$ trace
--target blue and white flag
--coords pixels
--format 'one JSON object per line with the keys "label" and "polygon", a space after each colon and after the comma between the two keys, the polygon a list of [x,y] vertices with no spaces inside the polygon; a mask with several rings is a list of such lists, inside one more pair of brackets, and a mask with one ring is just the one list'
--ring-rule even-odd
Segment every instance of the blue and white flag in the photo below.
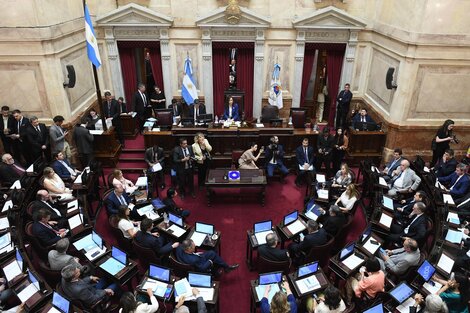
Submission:
{"label": "blue and white flag", "polygon": [[100,56],[97,42],[95,34],[87,5],[85,3],[85,25],[86,35],[87,51],[88,57],[93,64],[98,68],[101,66],[101,60]]}
{"label": "blue and white flag", "polygon": [[192,72],[191,59],[187,56],[184,67],[185,74],[183,78],[182,91],[182,96],[188,105],[194,103],[194,99],[198,99],[197,90],[192,77]]}
{"label": "blue and white flag", "polygon": [[277,106],[280,110],[283,106],[282,89],[282,88],[280,80],[280,72],[281,68],[279,64],[277,62],[274,66],[273,72],[270,89],[268,101],[270,105]]}

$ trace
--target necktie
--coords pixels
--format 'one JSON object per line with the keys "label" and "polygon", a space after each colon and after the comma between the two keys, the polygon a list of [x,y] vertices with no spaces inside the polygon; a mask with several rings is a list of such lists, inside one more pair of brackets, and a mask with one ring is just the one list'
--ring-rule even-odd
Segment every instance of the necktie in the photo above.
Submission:
{"label": "necktie", "polygon": [[108,116],[112,115],[110,114],[111,112],[111,104],[108,100]]}
{"label": "necktie", "polygon": [[362,122],[366,122],[365,119],[365,117],[362,117],[361,120]]}
{"label": "necktie", "polygon": [[38,131],[40,134],[40,130],[39,126],[36,126],[37,133]]}
{"label": "necktie", "polygon": [[19,166],[15,165],[17,164],[12,164],[14,170],[20,175],[22,175],[25,171],[24,169]]}
{"label": "necktie", "polygon": [[305,163],[309,163],[308,158],[308,153],[307,148],[304,148],[305,158]]}
{"label": "necktie", "polygon": [[127,203],[123,196],[121,194],[119,198],[120,199],[120,203],[123,205],[127,205]]}
{"label": "necktie", "polygon": [[[183,153],[184,157],[186,157],[190,154],[189,153],[187,149],[186,147],[184,150],[183,148]],[[185,161],[185,169],[188,169],[189,167],[188,161]]]}

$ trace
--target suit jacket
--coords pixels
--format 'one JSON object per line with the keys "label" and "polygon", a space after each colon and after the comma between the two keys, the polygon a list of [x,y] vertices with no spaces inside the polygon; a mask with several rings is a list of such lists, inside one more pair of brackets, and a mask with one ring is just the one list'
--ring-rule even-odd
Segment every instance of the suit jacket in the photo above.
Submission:
{"label": "suit jacket", "polygon": [[305,239],[298,244],[299,245],[294,245],[292,249],[296,252],[301,251],[308,253],[312,247],[314,247],[322,245],[326,243],[328,238],[327,237],[327,233],[324,228],[321,228],[316,232],[308,234],[303,238]]}
{"label": "suit jacket", "polygon": [[108,108],[108,102],[107,100],[103,101],[103,113],[105,118],[113,118],[113,119],[118,117],[120,113],[119,110],[119,104],[116,99],[112,99],[110,102],[110,108]]}
{"label": "suit jacket", "polygon": [[41,223],[37,221],[33,223],[32,228],[32,232],[35,237],[45,246],[50,246],[54,244],[59,240],[61,239],[61,237],[57,235],[57,233],[51,229],[45,226]]}
{"label": "suit jacket", "polygon": [[2,162],[0,164],[0,178],[1,182],[11,185],[12,184],[21,177],[13,168],[12,165],[7,165],[6,163]]}
{"label": "suit jacket", "polygon": [[146,101],[145,103],[144,100],[142,97],[140,92],[138,91],[136,91],[133,96],[132,103],[134,113],[135,111],[139,117],[144,117],[145,107],[149,105],[149,101],[147,95],[145,95]]}
{"label": "suit jacket", "polygon": [[135,236],[134,241],[135,239],[136,243],[143,247],[148,248],[153,250],[156,254],[161,255],[169,254],[172,250],[172,246],[170,245],[165,245],[164,247],[164,241],[157,237],[149,233],[143,232],[139,230]]}
{"label": "suit jacket", "polygon": [[352,93],[351,91],[341,90],[338,95],[337,97],[337,101],[338,105],[344,108],[348,108],[349,110],[349,105],[351,101],[352,97]]}
{"label": "suit jacket", "polygon": [[[299,165],[304,165],[306,162],[304,148],[301,144],[301,146],[297,147],[295,151],[297,163]],[[309,165],[313,165],[315,156],[314,155],[314,148],[310,146],[307,147],[307,152],[308,162],[307,162]]]}
{"label": "suit jacket", "polygon": [[[199,107],[199,112],[196,118],[200,115],[202,114],[206,114],[206,108],[204,104],[200,104]],[[195,106],[194,104],[190,106],[189,107],[189,117],[194,118],[194,114]]]}
{"label": "suit jacket", "polygon": [[387,174],[387,175],[391,177],[392,176],[392,172],[398,168],[400,166],[401,162],[404,159],[401,157],[396,161],[396,163],[394,158],[386,165],[386,169],[388,169]]}
{"label": "suit jacket", "polygon": [[408,253],[404,251],[403,247],[398,249],[392,250],[392,254],[388,260],[384,262],[386,268],[387,268],[394,273],[398,275],[405,273],[408,268],[412,266],[417,265],[419,262],[420,257],[420,253],[419,249],[416,251]]}
{"label": "suit jacket", "polygon": [[450,189],[450,194],[454,197],[459,198],[465,196],[469,189],[470,185],[470,179],[468,175],[469,174],[464,174],[459,180],[456,185],[455,183],[459,177],[456,172],[453,172],[453,173],[447,176],[443,177],[438,177],[438,180],[442,183],[447,183],[449,187],[449,188],[453,186],[454,187]]}
{"label": "suit jacket", "polygon": [[[421,180],[421,179],[412,169],[408,168],[404,173],[403,175],[405,175],[403,179],[403,186],[400,188],[395,188],[400,190],[403,189],[407,189],[411,188],[413,190],[417,190],[420,184]],[[401,169],[399,168],[398,167],[399,170],[392,183],[392,186],[394,186],[395,182],[399,177],[401,173]]]}
{"label": "suit jacket", "polygon": [[82,266],[78,263],[77,263],[74,257],[65,253],[60,253],[56,250],[50,250],[48,254],[48,259],[50,267],[53,270],[61,270],[66,266],[71,264],[75,264],[81,267]]}
{"label": "suit jacket", "polygon": [[411,217],[409,221],[406,225],[405,228],[409,225],[408,233],[405,234],[404,229],[401,235],[404,236],[414,239],[420,244],[424,243],[426,233],[427,225],[427,221],[426,217],[423,213],[422,215],[417,218],[416,220],[414,216]]}
{"label": "suit jacket", "polygon": [[[360,114],[356,114],[353,118],[352,121],[352,125],[354,129],[358,129],[361,130],[362,128],[362,126],[360,125],[362,117]],[[376,122],[367,114],[365,117],[366,123],[371,124],[376,124]]]}
{"label": "suit jacket", "polygon": [[[106,208],[109,216],[111,215],[118,214],[118,210],[121,205],[121,203],[118,198],[114,192],[113,192],[109,194],[105,201],[106,205]],[[132,202],[131,198],[124,192],[122,195],[128,204]]]}
{"label": "suit jacket", "polygon": [[93,143],[94,139],[93,135],[89,132],[89,130],[82,126],[76,126],[74,129],[73,137],[79,153],[82,154],[92,154],[93,152]]}
{"label": "suit jacket", "polygon": [[[10,129],[10,134],[12,133],[14,125],[16,121],[12,115],[10,114],[9,114],[7,122],[7,128]],[[0,118],[0,136],[2,139],[2,141],[5,137],[3,130],[5,126],[4,123],[2,115]]]}
{"label": "suit jacket", "polygon": [[[234,103],[232,107],[232,120],[239,121],[240,121],[239,108],[238,104],[236,103]],[[229,119],[229,108],[227,105],[224,110],[223,119],[225,120]]]}
{"label": "suit jacket", "polygon": [[283,165],[283,158],[285,153],[282,145],[281,144],[277,144],[278,147],[277,154],[274,154],[274,151],[269,148],[269,144],[265,149],[265,165],[267,166],[273,157],[274,156],[275,157],[274,159],[277,164],[282,165]]}
{"label": "suit jacket", "polygon": [[[62,218],[62,216],[58,215],[56,211],[51,209],[52,208],[42,201],[38,200],[36,200],[32,202],[31,207],[32,205],[33,220],[37,220],[37,212],[41,209],[46,209],[51,215],[51,220],[57,221],[57,220]],[[61,212],[60,210],[56,208],[59,212],[61,215],[66,212]],[[52,204],[51,206],[55,208]]]}
{"label": "suit jacket", "polygon": [[174,117],[181,116],[183,111],[182,108],[181,104],[177,103],[175,104],[171,104],[167,107],[170,109],[172,109]]}
{"label": "suit jacket", "polygon": [[[185,169],[185,162],[180,161],[184,158],[184,156],[183,149],[179,146],[178,146],[174,148],[173,153],[173,163],[175,166],[177,172]],[[189,154],[192,158],[196,158],[193,151],[192,146],[188,145],[187,148],[189,152]],[[190,158],[189,162],[188,160],[190,168],[192,168],[192,163],[193,161]]]}
{"label": "suit jacket", "polygon": [[210,259],[205,256],[205,253],[199,254],[189,254],[184,251],[181,247],[182,246],[178,246],[175,250],[175,255],[178,261],[189,265],[194,266],[197,271],[205,272],[209,272],[211,270],[212,264],[209,260]]}
{"label": "suit jacket", "polygon": [[333,216],[329,216],[327,217],[325,222],[323,225],[323,229],[329,234],[335,237],[342,228],[346,222],[346,217],[341,213],[337,214],[339,215]]}
{"label": "suit jacket", "polygon": [[319,135],[317,141],[317,147],[318,151],[321,148],[324,153],[327,152],[328,156],[329,154],[330,156],[334,146],[334,136],[329,135],[326,139],[323,135]]}
{"label": "suit jacket", "polygon": [[447,176],[455,172],[458,161],[454,158],[451,158],[451,159],[444,163],[442,158],[438,160],[438,161],[434,167],[434,170],[437,177],[440,177]]}
{"label": "suit jacket", "polygon": [[[71,178],[71,174],[67,169],[59,160],[55,160],[52,164],[52,168],[53,168],[55,173],[61,178],[64,179],[64,178],[67,179]],[[63,162],[65,162],[70,168],[74,169],[74,168],[67,159],[64,159]]]}
{"label": "suit jacket", "polygon": [[102,289],[96,289],[94,285],[89,276],[74,282],[68,282],[62,279],[61,284],[62,289],[66,297],[71,300],[80,300],[85,306],[90,307],[97,302],[106,296],[106,292]]}
{"label": "suit jacket", "polygon": [[29,119],[23,116],[19,123],[19,129],[18,126],[18,121],[14,120],[12,126],[11,133],[14,134],[19,134],[20,136],[20,140],[23,140],[25,136],[26,132],[26,129],[31,125]]}
{"label": "suit jacket", "polygon": [[280,262],[289,260],[289,257],[286,249],[277,249],[275,246],[274,248],[267,245],[268,244],[264,244],[258,247],[258,255],[268,260],[274,261],[278,261]]}
{"label": "suit jacket", "polygon": [[29,148],[36,152],[40,152],[42,151],[42,147],[43,145],[48,146],[49,144],[49,136],[48,131],[44,123],[39,123],[38,127],[39,125],[40,132],[39,132],[30,124],[25,131],[25,139],[27,143],[29,146]]}
{"label": "suit jacket", "polygon": [[49,128],[50,141],[51,147],[51,152],[52,154],[63,151],[64,150],[64,146],[65,140],[64,132],[61,127],[54,124]]}
{"label": "suit jacket", "polygon": [[145,152],[145,161],[148,165],[149,167],[158,160],[159,164],[160,162],[163,168],[163,164],[165,157],[163,148],[159,147],[157,149],[157,154],[155,158],[155,152],[153,151],[153,147],[149,147],[151,148],[147,148]]}

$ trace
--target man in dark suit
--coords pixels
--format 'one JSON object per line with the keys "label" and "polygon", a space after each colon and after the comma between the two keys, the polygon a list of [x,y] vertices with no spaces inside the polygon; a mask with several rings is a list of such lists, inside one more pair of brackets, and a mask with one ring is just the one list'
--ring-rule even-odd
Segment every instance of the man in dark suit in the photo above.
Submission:
{"label": "man in dark suit", "polygon": [[452,149],[447,149],[444,154],[442,158],[434,165],[433,170],[434,171],[436,176],[438,177],[442,177],[447,176],[453,173],[456,169],[458,163],[454,156],[454,150]]}
{"label": "man in dark suit", "polygon": [[128,113],[127,106],[128,105],[124,102],[124,98],[123,97],[119,97],[117,101],[118,103],[119,114],[124,113]]}
{"label": "man in dark suit", "polygon": [[140,227],[140,231],[138,231],[134,238],[137,244],[143,247],[151,249],[159,256],[168,256],[173,249],[179,246],[178,242],[174,243],[168,240],[156,232],[151,234],[151,229],[153,224],[152,220],[148,218],[144,218],[141,222]]}
{"label": "man in dark suit", "polygon": [[189,106],[189,118],[190,116],[193,120],[197,120],[200,114],[206,114],[206,108],[204,104],[200,104],[198,99],[196,99],[195,101],[194,99],[194,104]]}
{"label": "man in dark suit", "polygon": [[226,273],[230,272],[240,266],[238,264],[228,265],[215,251],[211,250],[206,251],[202,253],[195,253],[195,243],[190,239],[186,239],[176,248],[175,253],[177,260],[182,263],[188,264],[194,267],[198,271],[203,272],[207,272],[212,271],[217,274],[218,268],[223,268]]}
{"label": "man in dark suit", "polygon": [[[146,149],[145,154],[145,161],[148,165],[148,169],[147,173],[151,176],[152,182],[157,189],[157,176],[160,183],[161,190],[166,187],[164,179],[164,161],[165,157],[163,148],[159,147],[158,145],[154,145],[154,146]],[[152,168],[157,164],[161,164],[162,169],[156,172]]]}
{"label": "man in dark suit", "polygon": [[122,185],[123,184],[120,184],[115,187],[113,192],[111,192],[105,200],[106,206],[107,211],[109,216],[113,215],[118,214],[119,208],[122,205],[128,206],[132,201],[130,197],[126,194]]}
{"label": "man in dark suit", "polygon": [[94,153],[93,144],[94,138],[90,131],[80,124],[77,124],[74,129],[73,136],[79,155],[80,160],[82,164],[82,168],[88,166],[90,162],[94,157]]}
{"label": "man in dark suit", "polygon": [[424,244],[426,232],[427,224],[426,216],[424,214],[426,210],[426,205],[422,202],[416,202],[413,207],[413,209],[409,217],[409,221],[407,223],[400,225],[396,223],[392,223],[389,236],[387,238],[387,242],[396,244],[401,245],[403,241],[403,238],[411,238],[417,241],[419,245]]}
{"label": "man in dark suit", "polygon": [[390,181],[394,176],[398,175],[398,171],[396,171],[397,169],[400,165],[403,158],[402,157],[402,150],[401,148],[397,148],[395,149],[394,150],[393,157],[390,161],[386,166],[382,172],[383,176],[386,181]]}
{"label": "man in dark suit", "polygon": [[124,142],[124,138],[122,132],[122,127],[120,119],[120,115],[122,107],[117,100],[113,97],[108,90],[105,94],[105,100],[103,103],[103,109],[104,109],[103,113],[106,119],[111,119],[112,123],[115,128],[118,139],[122,145]]}
{"label": "man in dark suit", "polygon": [[4,150],[7,153],[13,153],[12,148],[12,140],[9,136],[14,126],[15,120],[12,115],[11,115],[9,110],[10,110],[8,106],[2,106],[1,110],[2,118],[1,120],[0,118],[0,140],[1,138],[3,144]]}
{"label": "man in dark suit", "polygon": [[325,244],[327,241],[327,233],[323,228],[319,228],[319,226],[317,222],[313,220],[309,220],[307,223],[307,228],[308,234],[298,243],[294,242],[290,244],[288,248],[292,256],[298,257],[301,252],[308,254],[311,248]]}
{"label": "man in dark suit", "polygon": [[12,136],[14,151],[15,158],[19,163],[23,156],[26,160],[26,155],[28,151],[28,144],[25,139],[26,129],[29,127],[30,123],[29,119],[25,118],[22,114],[20,110],[17,109],[12,112],[12,114],[15,120],[14,125],[12,129]]}
{"label": "man in dark suit", "polygon": [[139,129],[141,133],[142,133],[145,120],[145,111],[147,107],[151,107],[149,103],[148,98],[145,93],[146,88],[144,83],[139,83],[138,86],[138,90],[134,93],[132,103],[133,107],[133,111],[137,113],[136,115],[139,125]]}
{"label": "man in dark suit", "polygon": [[470,179],[467,173],[466,175],[467,170],[467,166],[463,163],[457,164],[456,171],[445,177],[438,177],[439,182],[443,183],[447,186],[446,190],[453,198],[458,200],[466,195],[469,190],[470,186]]}
{"label": "man in dark suit", "polygon": [[406,200],[402,200],[399,206],[396,207],[394,211],[394,217],[395,221],[399,224],[403,224],[407,222],[409,218],[409,216],[413,210],[414,204],[418,202],[422,202],[425,203],[426,201],[427,196],[424,191],[420,190],[418,190],[413,197]]}
{"label": "man in dark suit", "polygon": [[172,109],[173,115],[174,118],[179,117],[181,117],[183,113],[183,110],[181,105],[176,99],[172,99],[171,103],[168,108],[171,109]]}
{"label": "man in dark suit", "polygon": [[281,262],[289,260],[290,256],[288,251],[284,249],[277,249],[278,241],[279,241],[277,235],[274,233],[270,233],[266,235],[266,244],[258,246],[258,255],[268,260]]}
{"label": "man in dark suit", "polygon": [[314,154],[314,148],[309,145],[309,138],[304,138],[301,146],[297,147],[295,151],[298,171],[298,174],[295,183],[297,187],[301,187],[301,183],[307,179],[307,184],[311,184],[314,181],[316,172],[315,170],[314,163],[315,159]]}
{"label": "man in dark suit", "polygon": [[187,139],[182,137],[179,141],[180,145],[174,148],[173,153],[173,162],[176,168],[177,179],[180,191],[180,197],[184,200],[186,188],[187,190],[188,188],[193,198],[195,198],[194,187],[194,182],[193,161],[195,157],[191,146],[187,144]]}
{"label": "man in dark suit", "polygon": [[347,128],[346,121],[347,115],[349,111],[350,103],[352,98],[352,94],[350,90],[350,84],[348,83],[346,84],[345,85],[344,90],[341,90],[336,99],[337,104],[336,121],[336,128],[340,128],[340,127],[344,129]]}
{"label": "man in dark suit", "polygon": [[377,129],[377,125],[375,121],[368,115],[367,110],[368,109],[362,108],[359,113],[360,114],[356,114],[352,120],[352,124],[353,128],[357,131],[364,130],[373,129]]}
{"label": "man in dark suit", "polygon": [[283,145],[279,144],[279,140],[277,136],[273,136],[270,140],[270,144],[265,148],[265,153],[266,167],[267,177],[273,177],[274,171],[277,167],[281,173],[281,181],[284,182],[284,177],[290,172],[283,163],[284,154],[284,150]]}
{"label": "man in dark suit", "polygon": [[345,216],[337,205],[331,205],[328,212],[329,214],[324,217],[323,229],[329,234],[334,237],[338,234],[338,233],[343,227],[346,224],[347,220]]}
{"label": "man in dark suit", "polygon": [[75,169],[65,157],[63,153],[62,152],[58,152],[58,153],[53,154],[54,161],[51,166],[54,170],[54,171],[60,178],[68,180],[73,180],[77,177],[80,172]]}
{"label": "man in dark suit", "polygon": [[40,209],[37,216],[38,220],[33,223],[32,228],[32,232],[35,237],[40,241],[42,245],[47,247],[52,245],[62,238],[64,238],[66,234],[66,229],[61,229],[55,228],[57,223],[58,222],[50,221],[51,215],[50,211],[46,209]]}
{"label": "man in dark suit", "polygon": [[2,162],[0,165],[0,178],[2,182],[10,185],[12,184],[17,180],[25,173],[25,169],[20,165],[16,163],[12,156],[7,153],[2,156]]}
{"label": "man in dark suit", "polygon": [[25,133],[25,141],[29,147],[27,155],[26,153],[26,158],[29,165],[39,158],[43,158],[48,147],[49,143],[49,133],[44,123],[39,123],[38,117],[34,116],[30,118],[30,125],[26,128]]}
{"label": "man in dark suit", "polygon": [[325,169],[327,177],[332,176],[331,169],[332,153],[334,146],[334,137],[330,133],[328,127],[325,127],[322,132],[322,136],[318,136],[317,147],[317,161],[316,170],[320,171],[323,162],[325,165]]}
{"label": "man in dark suit", "polygon": [[50,195],[47,190],[42,189],[37,192],[36,196],[36,200],[31,203],[32,211],[32,216],[34,221],[38,220],[38,214],[41,209],[47,210],[50,214],[50,219],[49,224],[53,226],[57,225],[58,229],[68,227],[68,221],[66,218],[66,210],[61,211],[54,206]]}

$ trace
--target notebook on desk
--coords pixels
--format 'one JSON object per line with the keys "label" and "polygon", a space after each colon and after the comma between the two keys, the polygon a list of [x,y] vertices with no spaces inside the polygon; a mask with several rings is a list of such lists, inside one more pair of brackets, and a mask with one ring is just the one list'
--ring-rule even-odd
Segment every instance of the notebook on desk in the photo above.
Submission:
{"label": "notebook on desk", "polygon": [[112,248],[111,257],[101,264],[100,267],[101,268],[110,274],[114,276],[115,275],[125,268],[128,264],[128,258],[127,254],[123,251],[113,246]]}
{"label": "notebook on desk", "polygon": [[207,236],[211,236],[215,233],[215,229],[214,225],[204,223],[196,222],[195,225],[195,230],[191,237],[196,246],[201,246],[206,238]]}
{"label": "notebook on desk", "polygon": [[48,310],[48,313],[69,313],[70,307],[70,302],[64,297],[55,291],[53,292],[52,303],[52,308]]}
{"label": "notebook on desk", "polygon": [[271,233],[273,233],[272,228],[272,223],[271,219],[266,221],[262,221],[262,222],[255,223],[253,228],[257,246],[258,245],[261,245],[266,243],[266,236]]}

